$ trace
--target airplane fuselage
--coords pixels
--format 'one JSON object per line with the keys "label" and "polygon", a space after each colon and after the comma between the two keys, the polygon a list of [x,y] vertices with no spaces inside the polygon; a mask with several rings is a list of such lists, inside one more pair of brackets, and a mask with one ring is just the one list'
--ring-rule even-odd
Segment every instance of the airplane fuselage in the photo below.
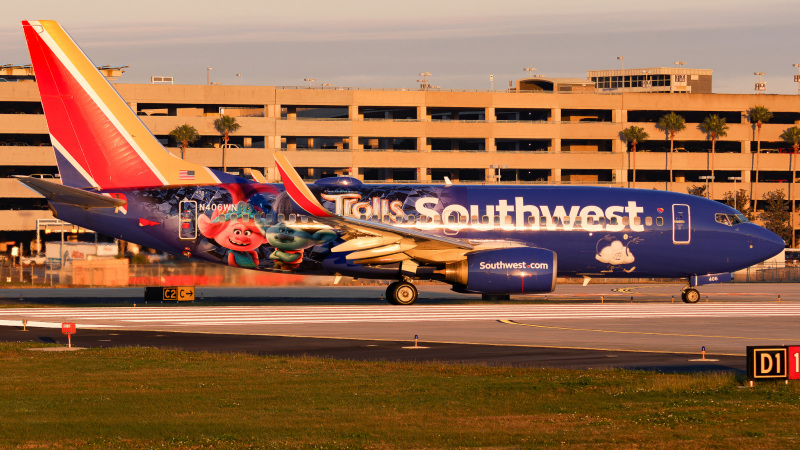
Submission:
{"label": "airplane fuselage", "polygon": [[[699,197],[663,191],[592,187],[428,185],[342,185],[309,185],[324,207],[338,214],[463,240],[491,248],[493,242],[514,242],[524,246],[548,249],[558,254],[558,275],[628,277],[688,277],[693,275],[735,271],[761,261],[778,251],[773,234],[749,222],[735,223],[743,216],[728,206]],[[263,270],[326,273],[324,261],[335,256],[328,250],[341,240],[341,236],[313,239],[316,227],[285,198],[282,185],[241,184],[237,185],[171,187],[109,191],[112,196],[122,193],[128,202],[126,208],[86,210],[58,203],[54,204],[59,218],[112,236],[171,253],[187,255],[214,262]],[[387,271],[353,267],[349,274],[382,278]],[[249,221],[257,224],[242,232],[221,230],[223,224]],[[298,242],[285,231],[303,229],[305,242]],[[219,226],[202,225],[213,220]]]}

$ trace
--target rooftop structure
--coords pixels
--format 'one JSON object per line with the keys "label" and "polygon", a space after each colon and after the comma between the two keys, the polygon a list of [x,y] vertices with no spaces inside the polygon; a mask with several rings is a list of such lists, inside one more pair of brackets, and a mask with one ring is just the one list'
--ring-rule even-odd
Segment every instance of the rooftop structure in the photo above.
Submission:
{"label": "rooftop structure", "polygon": [[712,70],[670,67],[657,67],[653,68],[611,70],[603,70],[587,71],[587,79],[595,83],[598,92],[636,92],[659,93],[683,93],[706,94],[712,93]]}

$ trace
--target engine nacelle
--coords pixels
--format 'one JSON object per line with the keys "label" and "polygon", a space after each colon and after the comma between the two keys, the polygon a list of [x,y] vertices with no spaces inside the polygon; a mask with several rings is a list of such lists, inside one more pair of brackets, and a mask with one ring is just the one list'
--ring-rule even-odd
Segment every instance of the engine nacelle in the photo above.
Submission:
{"label": "engine nacelle", "polygon": [[556,286],[557,258],[555,252],[545,249],[526,247],[515,247],[480,251],[468,254],[466,259],[446,266],[445,280],[452,283],[455,289],[460,291],[487,294],[527,294],[552,292]]}

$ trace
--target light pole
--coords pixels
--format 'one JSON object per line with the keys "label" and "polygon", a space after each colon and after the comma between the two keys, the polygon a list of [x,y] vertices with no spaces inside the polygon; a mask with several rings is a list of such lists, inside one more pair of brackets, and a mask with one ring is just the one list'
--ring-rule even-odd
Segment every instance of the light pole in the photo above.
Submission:
{"label": "light pole", "polygon": [[493,91],[494,91],[494,78],[493,74],[491,74],[489,75],[490,85],[490,90]]}
{"label": "light pole", "polygon": [[715,178],[716,177],[708,175],[706,176],[701,176],[699,177],[700,179],[705,181],[707,189],[706,190],[706,197],[710,199],[711,198],[710,193],[711,188],[710,187],[709,182],[711,182],[713,186],[713,182]]}
{"label": "light pole", "polygon": [[501,178],[500,169],[505,169],[509,167],[508,165],[490,165],[490,168],[493,169],[494,176],[496,185],[497,184],[499,184]]}
{"label": "light pole", "polygon": [[793,64],[793,68],[794,67],[798,69],[798,75],[796,75],[794,76],[794,80],[797,84],[798,82],[798,95],[800,95],[800,64]]}
{"label": "light pole", "polygon": [[742,177],[738,176],[732,176],[734,177],[730,177],[726,178],[730,181],[733,181],[733,200],[734,204],[733,207],[738,210],[738,198],[736,188],[736,182],[742,180]]}
{"label": "light pole", "polygon": [[532,72],[537,70],[537,68],[530,67],[527,67],[523,68],[523,70],[528,72],[528,78],[532,78]]}
{"label": "light pole", "polygon": [[429,83],[428,77],[430,77],[432,73],[428,72],[423,72],[418,74],[418,75],[423,78],[417,80],[418,83],[420,83],[420,90],[421,90],[425,91],[430,89],[431,87]]}
{"label": "light pole", "polygon": [[621,62],[621,70],[624,71],[624,58],[623,56],[619,56],[615,58]]}
{"label": "light pole", "polygon": [[239,77],[240,81],[240,85],[243,85],[243,75],[241,73],[237,73],[236,76]]}
{"label": "light pole", "polygon": [[212,67],[207,67],[207,85],[210,85],[210,72],[212,69]]}
{"label": "light pole", "polygon": [[681,67],[687,63],[684,61],[675,61],[674,64],[680,68],[683,68]]}
{"label": "light pole", "polygon": [[755,85],[755,89],[758,95],[765,91],[766,86],[766,82],[762,82],[762,76],[766,76],[764,72],[754,72],[754,76],[758,76],[758,81]]}
{"label": "light pole", "polygon": [[316,81],[316,79],[312,78],[304,78],[304,81],[308,82],[309,86],[309,89],[313,88],[312,87],[312,83]]}

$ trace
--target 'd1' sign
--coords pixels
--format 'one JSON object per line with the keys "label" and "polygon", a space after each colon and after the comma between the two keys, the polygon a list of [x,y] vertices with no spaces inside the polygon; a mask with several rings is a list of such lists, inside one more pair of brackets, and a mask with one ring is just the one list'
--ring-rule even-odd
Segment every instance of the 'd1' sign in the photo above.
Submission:
{"label": "'d1' sign", "polygon": [[787,379],[787,373],[788,347],[774,347],[747,346],[747,374],[749,379],[754,380],[764,380]]}

